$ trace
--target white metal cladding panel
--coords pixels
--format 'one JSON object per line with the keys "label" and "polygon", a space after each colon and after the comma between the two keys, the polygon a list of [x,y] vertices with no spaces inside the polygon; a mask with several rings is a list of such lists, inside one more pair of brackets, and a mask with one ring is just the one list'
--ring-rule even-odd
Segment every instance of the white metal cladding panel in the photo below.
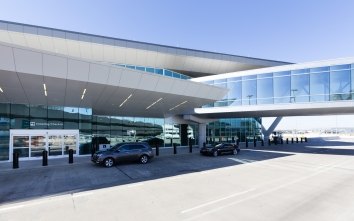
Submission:
{"label": "white metal cladding panel", "polygon": [[22,31],[21,32],[17,32],[9,31],[9,33],[12,43],[18,45],[23,46],[27,46],[24,36],[24,35]]}
{"label": "white metal cladding panel", "polygon": [[120,86],[130,88],[137,88],[140,82],[141,74],[135,71],[126,69],[128,70],[124,70],[123,74],[121,76],[120,82]]}
{"label": "white metal cladding panel", "polygon": [[187,86],[183,80],[176,80],[178,79],[174,80],[174,84],[173,85],[169,92],[173,94],[176,94],[181,95],[185,93],[185,90]]}
{"label": "white metal cladding panel", "polygon": [[39,35],[38,37],[40,42],[41,48],[43,50],[51,52],[54,52],[54,45],[52,37],[42,36]]}
{"label": "white metal cladding panel", "polygon": [[39,49],[41,48],[41,45],[39,40],[38,35],[34,34],[26,34],[25,37],[26,43],[28,47],[31,47]]}
{"label": "white metal cladding panel", "polygon": [[56,53],[58,53],[63,55],[67,55],[68,53],[67,46],[65,38],[64,39],[62,38],[57,38],[53,41],[54,47],[55,54]]}
{"label": "white metal cladding panel", "polygon": [[123,47],[116,47],[115,50],[115,60],[119,63],[125,64],[127,63],[126,61],[125,48]]}
{"label": "white metal cladding panel", "polygon": [[136,51],[135,49],[125,48],[125,58],[126,64],[136,64]]}
{"label": "white metal cladding panel", "polygon": [[104,61],[104,49],[102,44],[92,43],[91,42],[91,47],[92,59],[95,61]]}
{"label": "white metal cladding panel", "polygon": [[0,45],[0,69],[3,70],[15,71],[15,67],[14,60],[13,52],[11,47],[7,47],[7,46]]}
{"label": "white metal cladding panel", "polygon": [[115,62],[115,50],[114,46],[108,45],[104,45],[103,53],[104,57],[104,60],[107,61],[111,62]]}
{"label": "white metal cladding panel", "polygon": [[80,48],[81,58],[87,59],[91,60],[92,56],[91,51],[91,43],[82,41],[80,41]]}
{"label": "white metal cladding panel", "polygon": [[200,86],[200,84],[196,84],[192,82],[188,81],[185,82],[185,83],[187,86],[184,91],[183,94],[189,96],[197,94]]}
{"label": "white metal cladding panel", "polygon": [[155,88],[155,91],[158,92],[168,92],[171,88],[173,85],[173,79],[171,78],[159,76],[159,80]]}
{"label": "white metal cladding panel", "polygon": [[43,55],[43,74],[46,76],[61,78],[64,78],[64,80],[67,76],[68,69],[67,64],[67,59],[62,57],[52,55],[44,54]]}
{"label": "white metal cladding panel", "polygon": [[76,41],[72,40],[66,40],[67,47],[68,53],[69,54],[78,58],[81,58],[81,55],[80,46]]}
{"label": "white metal cladding panel", "polygon": [[111,67],[110,70],[109,76],[107,84],[115,86],[118,86],[120,81],[121,76],[124,70],[121,68],[115,68]]}
{"label": "white metal cladding panel", "polygon": [[149,66],[146,61],[147,61],[147,54],[146,50],[137,50],[136,53],[136,64],[140,66]]}
{"label": "white metal cladding panel", "polygon": [[154,91],[155,87],[159,80],[159,78],[158,76],[154,76],[154,74],[142,74],[141,79],[139,85],[139,89],[151,91]]}
{"label": "white metal cladding panel", "polygon": [[82,61],[72,59],[68,59],[68,79],[82,81],[87,81],[90,67],[89,68],[89,63]]}
{"label": "white metal cladding panel", "polygon": [[95,64],[90,64],[89,82],[102,84],[106,84],[108,79],[109,73],[109,67],[101,65]]}
{"label": "white metal cladding panel", "polygon": [[17,49],[19,48],[14,48],[14,54],[16,71],[19,72],[42,75],[42,55],[39,53],[27,50]]}

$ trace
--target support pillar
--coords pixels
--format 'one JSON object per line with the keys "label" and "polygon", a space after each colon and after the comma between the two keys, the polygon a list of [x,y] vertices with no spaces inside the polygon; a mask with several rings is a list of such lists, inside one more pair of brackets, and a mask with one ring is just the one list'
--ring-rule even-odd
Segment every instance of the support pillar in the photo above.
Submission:
{"label": "support pillar", "polygon": [[199,125],[199,134],[198,145],[200,149],[206,141],[206,124],[204,123],[200,124]]}

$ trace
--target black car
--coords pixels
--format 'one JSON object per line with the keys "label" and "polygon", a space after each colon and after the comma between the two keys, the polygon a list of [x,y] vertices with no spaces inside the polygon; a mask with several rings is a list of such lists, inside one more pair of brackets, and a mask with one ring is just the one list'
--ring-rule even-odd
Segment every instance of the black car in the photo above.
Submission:
{"label": "black car", "polygon": [[148,139],[141,141],[144,142],[145,142],[149,144],[150,146],[155,147],[156,145],[160,147],[164,146],[164,140],[157,137],[149,137],[151,138],[146,138]]}
{"label": "black car", "polygon": [[240,151],[239,147],[237,145],[229,143],[221,143],[214,146],[210,146],[204,147],[200,149],[200,153],[204,155],[211,155],[215,157],[219,155],[226,154],[230,154],[237,155]]}
{"label": "black car", "polygon": [[140,143],[122,143],[118,144],[107,150],[103,151],[98,151],[94,153],[91,159],[95,164],[102,164],[107,167],[111,167],[116,164],[120,162],[127,161],[138,161],[143,164],[146,164],[150,159],[154,157],[154,155],[151,147],[146,143],[138,142]]}

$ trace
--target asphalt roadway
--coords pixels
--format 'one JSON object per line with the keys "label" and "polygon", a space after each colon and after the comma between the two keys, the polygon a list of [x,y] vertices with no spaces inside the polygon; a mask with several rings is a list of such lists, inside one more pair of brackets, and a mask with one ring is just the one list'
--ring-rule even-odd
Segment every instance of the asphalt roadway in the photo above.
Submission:
{"label": "asphalt roadway", "polygon": [[0,220],[105,220],[251,220],[292,220],[331,221],[354,220],[354,140],[333,139],[313,139],[306,143],[300,143],[254,147],[250,145],[237,156],[227,155],[216,157],[208,157],[200,156],[195,147],[192,154],[185,148],[180,148],[175,156],[170,149],[161,150],[161,154],[146,165],[128,163],[109,168],[99,167],[90,162],[88,157],[76,157],[73,164],[68,164],[66,159],[49,160],[49,166],[41,167],[41,161],[20,162],[20,169],[12,169],[10,163],[0,163]]}

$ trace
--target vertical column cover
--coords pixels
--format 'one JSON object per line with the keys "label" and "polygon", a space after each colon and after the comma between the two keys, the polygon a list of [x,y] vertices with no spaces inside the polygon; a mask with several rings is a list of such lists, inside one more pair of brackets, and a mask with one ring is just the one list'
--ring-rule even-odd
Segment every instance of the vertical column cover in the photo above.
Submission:
{"label": "vertical column cover", "polygon": [[204,142],[206,142],[206,125],[205,123],[203,124],[199,124],[199,138],[198,143],[199,147],[202,147]]}

